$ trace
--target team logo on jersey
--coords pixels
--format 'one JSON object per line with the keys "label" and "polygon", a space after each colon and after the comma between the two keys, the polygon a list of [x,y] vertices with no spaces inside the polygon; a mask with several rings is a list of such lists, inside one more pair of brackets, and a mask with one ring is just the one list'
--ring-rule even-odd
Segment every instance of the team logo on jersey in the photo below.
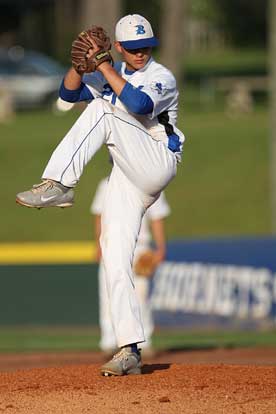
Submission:
{"label": "team logo on jersey", "polygon": [[108,83],[103,86],[102,96],[110,96],[113,92],[113,90],[109,84]]}
{"label": "team logo on jersey", "polygon": [[151,89],[156,93],[159,95],[163,95],[164,94],[166,90],[166,86],[165,82],[161,83],[162,82],[157,82],[153,81],[150,85]]}
{"label": "team logo on jersey", "polygon": [[143,25],[136,25],[135,27],[137,28],[136,33],[136,35],[144,34],[146,33]]}
{"label": "team logo on jersey", "polygon": [[156,83],[155,85],[157,89],[159,94],[162,94],[162,84],[160,83]]}
{"label": "team logo on jersey", "polygon": [[163,93],[163,87],[162,83],[158,82],[154,84],[155,91],[156,89],[159,96],[160,95]]}

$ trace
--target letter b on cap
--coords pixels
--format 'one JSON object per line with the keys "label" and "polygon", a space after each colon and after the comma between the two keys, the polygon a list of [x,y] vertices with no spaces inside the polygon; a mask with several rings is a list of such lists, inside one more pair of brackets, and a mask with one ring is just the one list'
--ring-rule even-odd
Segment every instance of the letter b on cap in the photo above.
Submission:
{"label": "letter b on cap", "polygon": [[143,25],[136,25],[135,27],[137,28],[136,33],[137,35],[144,34],[145,34],[145,29]]}

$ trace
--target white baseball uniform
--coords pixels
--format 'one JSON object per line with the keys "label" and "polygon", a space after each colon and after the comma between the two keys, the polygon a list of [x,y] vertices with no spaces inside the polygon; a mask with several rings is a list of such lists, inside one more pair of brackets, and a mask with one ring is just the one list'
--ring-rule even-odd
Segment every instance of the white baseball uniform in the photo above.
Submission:
{"label": "white baseball uniform", "polygon": [[[101,332],[100,347],[103,350],[109,350],[116,349],[117,343],[112,324],[112,320],[109,307],[109,303],[104,283],[105,278],[103,265],[100,261],[98,274],[99,290],[99,320]],[[142,252],[150,248],[152,238],[150,228],[150,222],[154,220],[165,219],[170,213],[170,208],[167,202],[164,192],[162,192],[159,197],[147,210],[142,220],[141,227],[134,254],[134,263]],[[145,335],[145,342],[141,344],[142,348],[151,346],[151,338],[154,326],[151,307],[149,301],[149,295],[150,279],[134,274],[135,287],[137,294],[140,306]],[[100,181],[93,199],[90,209],[91,214],[101,216],[104,204],[104,200],[108,182],[108,177]]]}
{"label": "white baseball uniform", "polygon": [[[108,184],[102,215],[102,232],[100,240],[105,270],[105,281],[114,330],[118,347],[134,343],[144,342],[145,338],[133,277],[132,268],[133,255],[143,216],[146,210],[158,197],[161,192],[174,177],[181,157],[184,135],[176,127],[178,94],[174,77],[170,71],[150,58],[147,64],[141,69],[131,73],[127,72],[125,63],[116,63],[115,70],[134,87],[139,88],[149,96],[154,104],[152,113],[145,115],[130,114],[127,108],[114,93],[101,74],[97,72],[83,76],[83,81],[87,84],[95,98],[90,103],[55,150],[44,172],[42,177],[57,181],[68,187],[74,187],[79,180],[84,168],[102,145],[106,144],[113,159],[114,164]],[[179,143],[176,151],[169,149],[171,138],[167,134],[169,124],[178,137]]]}

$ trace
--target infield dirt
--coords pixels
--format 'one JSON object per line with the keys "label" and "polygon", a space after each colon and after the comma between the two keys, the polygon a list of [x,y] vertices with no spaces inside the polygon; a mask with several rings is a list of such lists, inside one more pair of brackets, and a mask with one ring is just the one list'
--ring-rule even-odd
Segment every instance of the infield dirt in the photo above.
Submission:
{"label": "infield dirt", "polygon": [[99,353],[43,354],[0,355],[0,412],[24,414],[64,413],[142,413],[169,414],[182,413],[193,414],[208,413],[239,414],[258,413],[276,414],[276,348],[241,349],[161,353],[144,364],[143,375],[119,377],[103,377],[99,375],[99,368],[102,362],[102,358]]}

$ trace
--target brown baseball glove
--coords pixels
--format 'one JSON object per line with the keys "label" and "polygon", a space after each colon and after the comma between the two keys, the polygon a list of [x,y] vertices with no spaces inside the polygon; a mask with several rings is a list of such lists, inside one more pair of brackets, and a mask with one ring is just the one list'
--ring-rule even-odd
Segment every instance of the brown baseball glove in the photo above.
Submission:
{"label": "brown baseball glove", "polygon": [[155,270],[158,264],[156,258],[156,256],[153,250],[149,249],[149,250],[144,251],[137,259],[134,264],[133,269],[136,274],[140,276],[147,277],[149,278],[153,276]]}
{"label": "brown baseball glove", "polygon": [[[77,37],[72,44],[71,54],[72,64],[76,71],[81,75],[95,71],[99,65],[105,61],[111,62],[113,65],[113,60],[110,53],[111,45],[110,39],[107,34],[105,30],[101,27],[97,26],[93,26],[89,29],[81,32]],[[89,52],[92,48],[92,54]]]}

